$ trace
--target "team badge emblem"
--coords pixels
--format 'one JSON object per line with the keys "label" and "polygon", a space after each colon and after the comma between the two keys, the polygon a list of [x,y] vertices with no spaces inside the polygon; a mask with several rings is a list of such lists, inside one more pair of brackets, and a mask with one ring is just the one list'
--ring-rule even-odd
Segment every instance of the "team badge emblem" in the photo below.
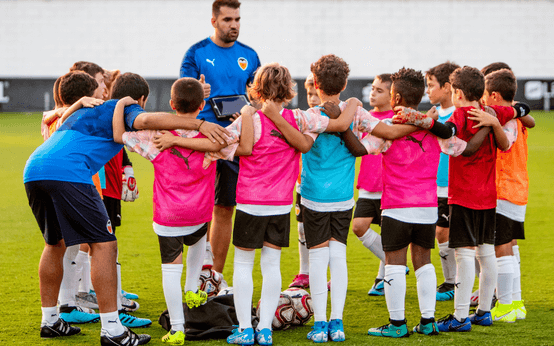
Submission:
{"label": "team badge emblem", "polygon": [[107,231],[111,234],[113,234],[112,223],[111,225],[111,220],[108,220],[107,223],[106,228],[107,226]]}
{"label": "team badge emblem", "polygon": [[248,62],[246,58],[242,57],[241,56],[238,60],[238,64],[240,68],[244,71],[248,66]]}

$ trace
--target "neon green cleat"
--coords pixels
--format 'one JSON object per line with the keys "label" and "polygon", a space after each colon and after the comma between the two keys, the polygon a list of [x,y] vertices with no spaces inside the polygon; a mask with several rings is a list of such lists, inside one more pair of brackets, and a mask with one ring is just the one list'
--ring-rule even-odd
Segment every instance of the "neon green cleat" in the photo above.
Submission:
{"label": "neon green cleat", "polygon": [[516,318],[517,320],[521,320],[526,318],[526,309],[524,305],[524,301],[522,300],[518,301],[513,301],[512,303],[512,307],[513,309],[516,313]]}
{"label": "neon green cleat", "polygon": [[516,312],[513,308],[513,304],[500,304],[498,300],[492,310],[491,308],[491,315],[494,321],[498,321],[512,323],[516,321],[517,316]]}
{"label": "neon green cleat", "polygon": [[191,309],[195,307],[198,307],[206,302],[208,297],[207,293],[201,290],[199,290],[195,293],[191,291],[187,291],[185,294],[185,301],[188,307]]}
{"label": "neon green cleat", "polygon": [[170,345],[184,345],[185,338],[185,334],[181,331],[171,331],[162,337],[161,341]]}

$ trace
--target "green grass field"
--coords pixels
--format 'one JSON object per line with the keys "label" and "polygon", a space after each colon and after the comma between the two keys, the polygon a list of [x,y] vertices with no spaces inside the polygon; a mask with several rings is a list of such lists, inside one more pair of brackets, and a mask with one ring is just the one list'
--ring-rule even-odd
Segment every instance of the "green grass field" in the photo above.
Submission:
{"label": "green grass field", "polygon": [[[530,196],[527,211],[526,228],[527,240],[520,242],[523,297],[528,311],[527,319],[513,324],[496,323],[493,327],[474,327],[471,333],[447,334],[431,337],[415,335],[400,341],[367,336],[367,328],[383,325],[389,321],[384,297],[369,297],[367,293],[377,272],[379,262],[351,233],[348,245],[349,284],[344,317],[346,344],[399,345],[554,345],[554,336],[550,329],[554,322],[554,249],[553,217],[554,189],[554,113],[533,112],[538,126],[529,132],[529,147]],[[28,205],[22,181],[22,173],[27,158],[42,141],[40,133],[40,115],[23,113],[0,113],[0,147],[5,161],[0,167],[1,200],[0,205],[0,341],[0,345],[98,345],[100,324],[83,325],[80,335],[61,340],[40,340],[39,333],[41,315],[38,276],[38,263],[43,247],[42,237]],[[152,334],[151,345],[162,345],[160,338],[166,333],[157,322],[159,314],[166,308],[163,296],[158,242],[151,226],[153,169],[150,163],[135,154],[131,154],[140,191],[140,197],[135,203],[123,203],[123,224],[117,230],[123,274],[123,289],[140,295],[140,308],[135,315],[153,320],[153,326],[135,331]],[[292,219],[290,248],[283,250],[281,265],[284,290],[298,270],[296,221]],[[307,326],[274,333],[275,345],[307,345],[312,343],[305,338],[313,322],[309,322]],[[413,327],[419,320],[415,275],[412,270],[407,280],[406,314],[409,327]],[[453,301],[437,303],[436,317],[440,317],[453,312]],[[256,266],[254,272],[254,301],[259,300],[261,285],[260,268]],[[231,286],[233,251],[231,246],[224,275]],[[437,249],[431,254],[437,273],[437,280],[440,284],[443,280]],[[196,345],[225,345],[225,340],[185,343]]]}

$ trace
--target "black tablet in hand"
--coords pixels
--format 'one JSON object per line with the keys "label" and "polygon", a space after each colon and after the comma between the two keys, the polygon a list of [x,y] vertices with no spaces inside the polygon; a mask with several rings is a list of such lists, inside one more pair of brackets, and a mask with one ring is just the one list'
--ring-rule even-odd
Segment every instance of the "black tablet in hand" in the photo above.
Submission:
{"label": "black tablet in hand", "polygon": [[232,115],[236,113],[239,113],[243,106],[250,104],[247,98],[243,95],[235,95],[231,96],[214,97],[210,99],[210,103],[217,119],[220,120],[230,120]]}

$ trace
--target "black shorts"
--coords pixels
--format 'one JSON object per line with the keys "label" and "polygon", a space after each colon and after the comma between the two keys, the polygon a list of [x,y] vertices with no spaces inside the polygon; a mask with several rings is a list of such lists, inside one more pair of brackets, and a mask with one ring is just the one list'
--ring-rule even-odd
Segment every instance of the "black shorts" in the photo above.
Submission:
{"label": "black shorts", "polygon": [[449,248],[472,247],[484,244],[495,244],[496,215],[495,208],[483,210],[476,210],[453,204],[450,207],[450,221],[449,244]]}
{"label": "black shorts", "polygon": [[235,157],[234,161],[230,161],[221,159],[217,161],[216,169],[215,190],[215,205],[226,207],[231,207],[236,205],[236,190],[239,168],[239,158]]}
{"label": "black shorts", "polygon": [[111,221],[114,232],[115,232],[116,228],[117,227],[121,225],[121,200],[115,198],[104,196],[103,199],[104,204],[108,215]]}
{"label": "black shorts", "polygon": [[438,200],[438,219],[436,225],[436,226],[444,228],[448,228],[449,226],[449,221],[450,209],[448,203],[448,198],[443,198],[439,197]]}
{"label": "black shorts", "polygon": [[161,258],[163,264],[172,263],[183,251],[183,245],[191,246],[197,243],[202,237],[206,235],[207,231],[207,222],[200,229],[193,233],[189,235],[172,237],[158,236]]}
{"label": "black shorts", "polygon": [[301,204],[301,197],[300,193],[297,192],[296,195],[296,201],[295,208],[296,218],[297,222],[303,222],[303,208],[304,208]]}
{"label": "black shorts", "polygon": [[63,238],[66,246],[70,246],[85,243],[94,243],[116,241],[112,226],[101,198],[93,184],[76,183],[48,180],[25,182],[25,188],[30,206],[47,244],[56,245]]}
{"label": "black shorts", "polygon": [[307,249],[321,244],[333,238],[346,245],[352,216],[352,209],[344,211],[326,212],[322,212],[314,211],[306,207],[303,207],[304,219],[304,229]]}
{"label": "black shorts", "polygon": [[382,245],[384,251],[394,251],[402,249],[406,247],[412,243],[427,249],[433,249],[435,244],[435,236],[436,224],[425,224],[407,223],[383,215],[382,219],[381,232]]}
{"label": "black shorts", "polygon": [[525,239],[524,234],[524,223],[513,220],[503,215],[496,213],[496,226],[495,241],[495,245],[501,245],[509,243],[514,239]]}
{"label": "black shorts", "polygon": [[354,218],[367,218],[371,217],[373,218],[371,223],[379,225],[381,224],[381,199],[373,199],[359,198],[357,201],[354,213]]}
{"label": "black shorts", "polygon": [[289,247],[290,225],[290,213],[281,215],[261,216],[257,216],[251,215],[238,209],[235,216],[233,232],[233,245],[244,248],[253,249],[259,249],[263,247],[263,243],[266,242],[279,247]]}

